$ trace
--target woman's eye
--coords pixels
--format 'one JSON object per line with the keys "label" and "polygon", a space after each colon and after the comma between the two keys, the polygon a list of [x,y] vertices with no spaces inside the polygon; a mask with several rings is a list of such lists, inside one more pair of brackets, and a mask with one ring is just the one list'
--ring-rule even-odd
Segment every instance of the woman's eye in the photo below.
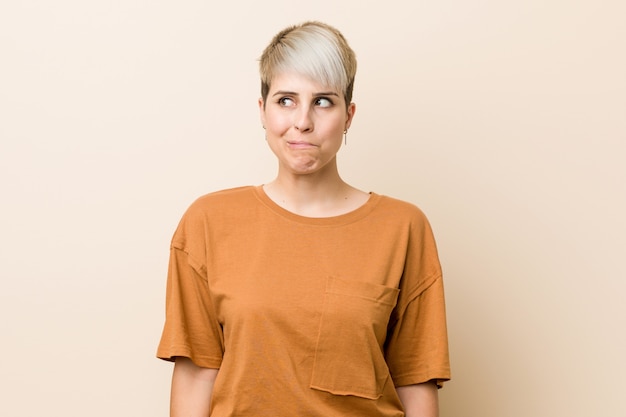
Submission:
{"label": "woman's eye", "polygon": [[316,101],[316,105],[320,106],[321,107],[331,107],[333,103],[332,102],[332,101],[327,98],[318,98]]}
{"label": "woman's eye", "polygon": [[295,103],[292,99],[287,97],[282,97],[284,98],[280,98],[279,101],[278,101],[281,106],[289,107],[295,105]]}

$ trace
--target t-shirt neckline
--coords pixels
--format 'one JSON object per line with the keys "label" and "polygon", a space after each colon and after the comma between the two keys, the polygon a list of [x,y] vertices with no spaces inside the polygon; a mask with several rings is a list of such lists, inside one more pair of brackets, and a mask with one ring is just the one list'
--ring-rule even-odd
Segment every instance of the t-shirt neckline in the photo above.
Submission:
{"label": "t-shirt neckline", "polygon": [[327,217],[309,217],[300,215],[292,212],[282,207],[273,201],[265,192],[262,185],[258,185],[253,187],[255,195],[260,201],[266,207],[276,214],[288,220],[303,224],[325,226],[334,226],[351,223],[359,220],[365,217],[372,212],[380,200],[382,196],[373,192],[369,192],[369,199],[362,205],[353,210],[343,214]]}

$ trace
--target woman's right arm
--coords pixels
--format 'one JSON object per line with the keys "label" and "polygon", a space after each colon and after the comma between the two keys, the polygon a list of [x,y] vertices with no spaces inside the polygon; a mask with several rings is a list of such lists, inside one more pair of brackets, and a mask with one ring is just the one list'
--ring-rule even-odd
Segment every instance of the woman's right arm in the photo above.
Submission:
{"label": "woman's right arm", "polygon": [[218,373],[218,369],[208,368],[203,368],[196,365],[188,358],[182,357],[176,357],[172,380],[170,407],[170,417],[209,417],[209,408],[214,382]]}

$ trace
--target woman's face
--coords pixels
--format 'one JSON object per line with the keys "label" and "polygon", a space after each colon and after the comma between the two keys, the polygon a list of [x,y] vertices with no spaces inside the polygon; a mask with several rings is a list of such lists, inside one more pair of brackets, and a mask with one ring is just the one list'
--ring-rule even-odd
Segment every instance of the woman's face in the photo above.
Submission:
{"label": "woman's face", "polygon": [[355,111],[354,103],[346,106],[343,92],[328,88],[307,77],[292,73],[284,73],[273,78],[265,104],[261,98],[259,101],[261,120],[266,130],[268,144],[279,160],[280,170],[286,170],[294,174],[310,174],[336,168],[336,155],[341,145],[343,133],[349,127]]}

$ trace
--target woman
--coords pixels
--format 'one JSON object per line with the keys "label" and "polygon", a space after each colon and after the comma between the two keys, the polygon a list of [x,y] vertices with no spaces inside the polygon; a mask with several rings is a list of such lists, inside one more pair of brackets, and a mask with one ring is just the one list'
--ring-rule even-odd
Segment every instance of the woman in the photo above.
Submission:
{"label": "woman", "polygon": [[431,229],[421,211],[411,204],[354,188],[340,178],[335,157],[356,113],[351,99],[356,67],[355,55],[337,29],[318,22],[309,22],[280,31],[263,53],[260,63],[262,95],[259,101],[260,116],[268,144],[278,159],[278,176],[268,184],[220,191],[200,198],[186,211],[172,240],[167,292],[166,321],[157,356],[175,362],[171,396],[171,416],[266,416],[279,417],[324,416],[437,416],[437,386],[450,378],[441,273]]}

